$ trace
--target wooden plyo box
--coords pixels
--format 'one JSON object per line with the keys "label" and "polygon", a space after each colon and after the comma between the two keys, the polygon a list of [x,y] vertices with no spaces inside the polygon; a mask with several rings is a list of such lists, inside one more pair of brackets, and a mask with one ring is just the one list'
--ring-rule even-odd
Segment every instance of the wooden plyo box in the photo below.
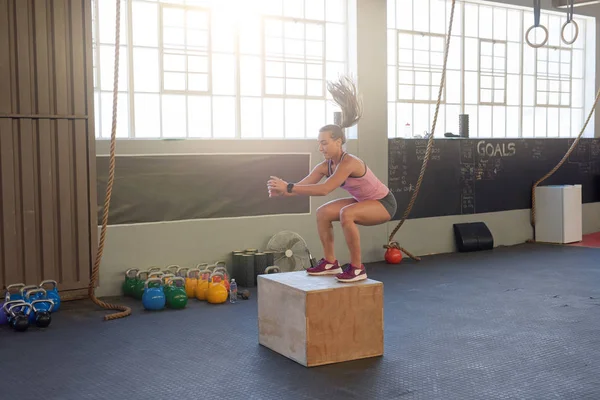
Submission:
{"label": "wooden plyo box", "polygon": [[369,279],[353,283],[340,283],[332,276],[309,276],[305,271],[259,275],[257,280],[258,292],[258,323],[260,344],[307,367],[347,361],[383,355],[384,336],[383,329],[383,283]]}

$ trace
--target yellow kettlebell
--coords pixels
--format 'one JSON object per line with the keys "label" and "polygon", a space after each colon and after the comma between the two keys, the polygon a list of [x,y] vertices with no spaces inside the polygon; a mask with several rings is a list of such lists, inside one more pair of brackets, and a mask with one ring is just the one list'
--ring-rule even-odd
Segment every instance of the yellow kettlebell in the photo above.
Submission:
{"label": "yellow kettlebell", "polygon": [[200,269],[195,268],[193,269],[189,269],[187,273],[185,284],[185,290],[188,298],[196,297],[196,290],[198,282],[200,275]]}
{"label": "yellow kettlebell", "polygon": [[206,300],[206,292],[209,286],[209,282],[211,271],[207,269],[200,271],[195,293],[197,299],[202,301]]}
{"label": "yellow kettlebell", "polygon": [[[209,303],[214,304],[218,304],[226,302],[228,295],[228,291],[225,286],[224,275],[221,271],[216,271],[211,274],[210,279],[209,286],[206,294],[206,298]],[[220,280],[214,279],[220,276]]]}

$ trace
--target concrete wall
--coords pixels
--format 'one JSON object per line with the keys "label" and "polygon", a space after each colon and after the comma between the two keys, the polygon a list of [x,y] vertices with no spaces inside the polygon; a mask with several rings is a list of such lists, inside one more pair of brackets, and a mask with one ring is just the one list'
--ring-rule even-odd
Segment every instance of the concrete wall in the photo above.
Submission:
{"label": "concrete wall", "polygon": [[[206,220],[109,227],[100,274],[99,296],[119,294],[123,271],[130,267],[147,268],[154,265],[178,264],[184,266],[191,266],[201,262],[213,262],[227,257],[232,250],[251,247],[263,249],[270,237],[281,230],[293,230],[305,238],[314,256],[318,258],[322,256],[316,228],[314,211],[321,205],[334,198],[344,196],[345,192],[338,189],[328,197],[314,197],[311,204],[312,216],[281,216],[219,220]],[[387,173],[386,36],[386,2],[382,0],[358,0],[356,14],[352,13],[357,23],[357,31],[350,32],[357,42],[357,57],[352,69],[356,70],[365,105],[365,115],[358,127],[358,139],[349,141],[347,151],[360,156],[383,181],[387,181]],[[411,220],[405,223],[395,237],[406,248],[419,255],[454,251],[452,224],[456,222],[485,221],[493,233],[496,245],[511,245],[521,243],[532,237],[532,229],[529,223],[529,210],[517,210],[508,212]],[[186,141],[118,140],[117,154],[150,154],[208,152],[311,152],[313,165],[322,160],[315,141],[232,141],[226,140]],[[397,222],[375,227],[360,228],[364,263],[383,259],[384,245]],[[583,206],[585,233],[600,230],[600,203]],[[337,258],[346,263],[349,255],[339,226],[335,226]],[[108,154],[108,141],[97,141],[97,154]],[[524,6],[531,6],[530,0],[504,2]],[[600,131],[600,121],[596,118],[596,132]],[[594,12],[600,17],[599,7],[593,5]]]}

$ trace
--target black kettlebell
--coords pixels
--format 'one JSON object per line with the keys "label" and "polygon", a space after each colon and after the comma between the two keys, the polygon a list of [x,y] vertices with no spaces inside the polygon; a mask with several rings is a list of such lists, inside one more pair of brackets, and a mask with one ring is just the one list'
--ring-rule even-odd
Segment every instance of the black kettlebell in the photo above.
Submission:
{"label": "black kettlebell", "polygon": [[[41,328],[45,328],[49,326],[51,322],[51,312],[54,306],[53,300],[49,299],[43,299],[41,300],[36,300],[31,303],[32,308],[35,313],[35,322],[37,326]],[[36,305],[41,303],[47,303],[51,305],[48,308],[48,309],[36,307]]]}
{"label": "black kettlebell", "polygon": [[[28,303],[22,302],[24,303],[14,304],[9,307],[10,323],[11,327],[17,331],[22,332],[26,331],[29,326],[29,315],[31,312],[31,307]],[[20,307],[19,311],[13,310],[18,307]],[[22,309],[26,308],[27,310],[26,312]]]}

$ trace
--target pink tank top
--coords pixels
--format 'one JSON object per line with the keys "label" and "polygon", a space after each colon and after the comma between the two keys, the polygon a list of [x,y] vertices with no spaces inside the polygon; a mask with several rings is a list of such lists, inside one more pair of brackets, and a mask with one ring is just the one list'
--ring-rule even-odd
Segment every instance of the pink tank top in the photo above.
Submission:
{"label": "pink tank top", "polygon": [[[383,198],[390,192],[387,186],[381,182],[365,164],[366,172],[360,177],[348,177],[344,183],[340,186],[347,191],[352,197],[358,201],[373,200],[378,200]],[[327,178],[333,174],[331,163],[331,160],[328,160],[328,173]],[[347,153],[344,152],[339,162],[341,162]]]}

